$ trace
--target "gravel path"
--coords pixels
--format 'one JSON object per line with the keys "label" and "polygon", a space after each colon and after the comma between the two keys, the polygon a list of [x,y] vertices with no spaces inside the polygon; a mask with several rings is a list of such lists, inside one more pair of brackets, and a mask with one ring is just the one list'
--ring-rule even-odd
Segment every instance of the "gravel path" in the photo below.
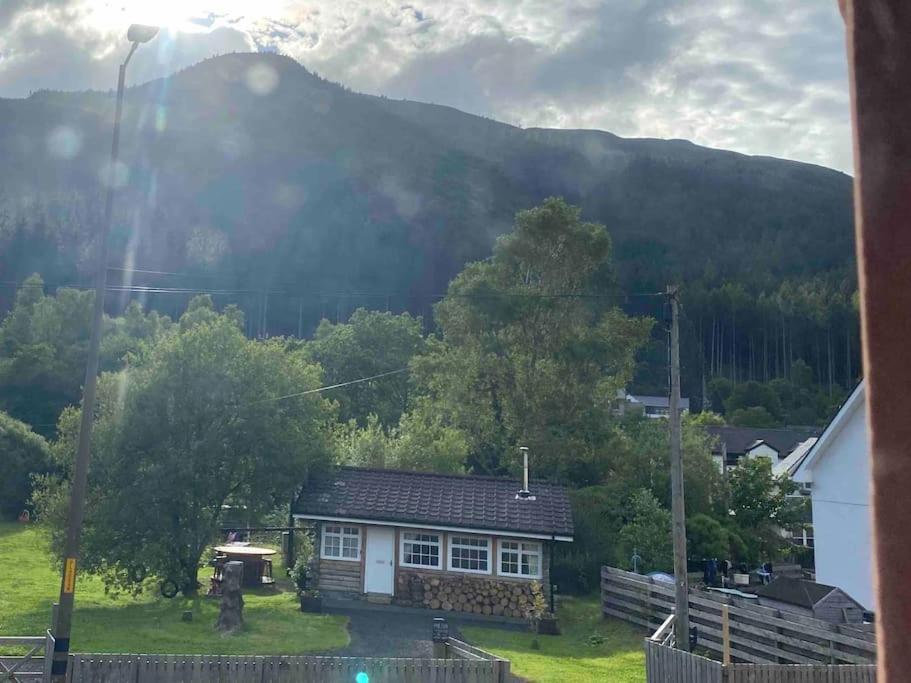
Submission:
{"label": "gravel path", "polygon": [[[376,606],[354,609],[334,606],[324,609],[325,613],[341,614],[349,617],[350,644],[346,648],[330,653],[345,656],[404,657],[420,658],[431,657],[433,651],[431,637],[433,617],[440,616],[439,612],[426,612],[419,610],[398,612],[395,607]],[[478,621],[466,621],[448,617],[450,634],[459,637],[459,627],[469,623],[479,625]],[[485,622],[480,625],[513,630],[528,628],[522,625]]]}

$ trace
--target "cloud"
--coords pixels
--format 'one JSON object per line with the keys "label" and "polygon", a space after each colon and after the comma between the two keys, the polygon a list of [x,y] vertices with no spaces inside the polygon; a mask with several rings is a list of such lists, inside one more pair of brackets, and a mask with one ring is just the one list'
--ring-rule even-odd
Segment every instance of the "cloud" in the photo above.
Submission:
{"label": "cloud", "polygon": [[[242,11],[225,0],[215,13],[196,12],[193,32],[173,34],[154,51],[139,52],[131,78],[134,82],[159,76],[212,54],[245,49],[277,50],[296,58],[309,68],[359,91],[445,104],[519,125],[605,129],[623,136],[686,138],[705,145],[808,161],[850,170],[850,128],[843,28],[836,4],[830,0],[721,0],[709,3],[692,0],[576,0],[560,3],[541,0],[363,0],[265,0]],[[101,0],[22,0],[17,11],[0,8],[0,96],[20,96],[40,87],[73,89],[110,87],[119,57],[118,36],[85,20],[86,6]],[[198,10],[207,0],[186,0]]]}

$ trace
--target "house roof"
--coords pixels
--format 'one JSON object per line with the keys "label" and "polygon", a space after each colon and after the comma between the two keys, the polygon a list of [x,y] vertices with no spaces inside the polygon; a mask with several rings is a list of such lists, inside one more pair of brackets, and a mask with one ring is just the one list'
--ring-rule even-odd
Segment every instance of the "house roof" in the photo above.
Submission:
{"label": "house roof", "polygon": [[752,451],[753,450],[761,445],[765,445],[780,454],[780,450],[768,442],[764,439],[758,439],[747,447],[746,452]]}
{"label": "house roof", "polygon": [[776,475],[786,474],[793,477],[810,450],[817,441],[817,437],[812,437],[800,443],[800,444],[784,459],[773,465],[773,473]]}
{"label": "house roof", "polygon": [[727,426],[705,426],[707,433],[718,438],[718,443],[713,451],[717,454],[721,452],[721,443],[725,443],[729,455],[743,454],[758,441],[763,441],[782,455],[790,454],[797,446],[808,438],[818,436],[821,430],[811,427],[775,428],[758,428]]}
{"label": "house roof", "polygon": [[755,594],[761,597],[808,608],[812,608],[833,591],[840,590],[835,587],[806,580],[783,577],[778,577],[768,584],[762,586],[755,590]]}
{"label": "house roof", "polygon": [[567,491],[563,486],[534,481],[529,486],[533,499],[516,498],[522,483],[510,479],[482,476],[451,475],[393,470],[341,467],[331,476],[305,488],[292,507],[292,513],[305,518],[333,518],[384,522],[435,527],[449,527],[550,537],[557,536],[570,541],[574,531],[571,507]]}
{"label": "house roof", "polygon": [[[632,399],[633,402],[640,403],[646,406],[662,408],[669,408],[669,396],[634,395],[629,395],[629,399]],[[680,402],[680,410],[689,410],[689,398],[685,398],[681,397]]]}
{"label": "house roof", "polygon": [[795,469],[793,476],[796,481],[807,482],[812,481],[811,471],[814,465],[824,454],[835,440],[856,410],[864,404],[865,398],[865,383],[862,379],[839,409],[836,414],[828,424],[819,438],[802,461]]}

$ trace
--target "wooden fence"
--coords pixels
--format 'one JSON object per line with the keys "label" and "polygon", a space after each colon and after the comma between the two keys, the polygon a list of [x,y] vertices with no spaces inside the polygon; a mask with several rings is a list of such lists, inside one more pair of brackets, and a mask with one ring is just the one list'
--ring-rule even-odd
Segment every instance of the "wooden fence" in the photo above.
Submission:
{"label": "wooden fence", "polygon": [[645,644],[646,666],[646,677],[647,683],[723,683],[723,665],[719,662],[646,639]]}
{"label": "wooden fence", "polygon": [[511,680],[509,662],[455,639],[448,639],[446,659],[377,658],[320,656],[216,656],[71,654],[69,682],[76,683],[352,683],[360,672],[368,675],[370,683],[506,683]]}
{"label": "wooden fence", "polygon": [[0,646],[20,648],[26,650],[25,654],[13,656],[0,656],[0,681],[8,681],[14,683],[42,683],[49,681],[51,657],[55,640],[48,630],[44,636],[0,636]]}
{"label": "wooden fence", "polygon": [[651,640],[645,640],[647,683],[876,683],[876,667],[872,665],[799,665],[777,664],[735,664],[723,665],[719,662],[667,646]]}
{"label": "wooden fence", "polygon": [[[719,655],[723,652],[722,633],[722,605],[728,605],[731,661],[759,664],[869,664],[876,661],[875,634],[844,625],[835,625],[812,618],[750,604],[746,600],[705,592],[691,592],[689,600],[691,625],[698,627],[698,646]],[[653,632],[673,612],[674,588],[672,584],[657,582],[647,577],[608,567],[602,567],[602,610],[604,614],[637,624]]]}

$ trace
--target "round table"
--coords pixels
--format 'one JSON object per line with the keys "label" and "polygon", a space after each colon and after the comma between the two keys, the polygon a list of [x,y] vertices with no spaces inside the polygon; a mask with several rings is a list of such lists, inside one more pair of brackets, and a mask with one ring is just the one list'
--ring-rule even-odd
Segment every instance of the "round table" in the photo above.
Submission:
{"label": "round table", "polygon": [[256,587],[273,583],[271,572],[271,561],[270,556],[275,555],[277,551],[272,549],[241,544],[229,544],[215,546],[214,550],[225,557],[224,562],[235,561],[240,561],[244,563],[243,585],[249,587]]}

